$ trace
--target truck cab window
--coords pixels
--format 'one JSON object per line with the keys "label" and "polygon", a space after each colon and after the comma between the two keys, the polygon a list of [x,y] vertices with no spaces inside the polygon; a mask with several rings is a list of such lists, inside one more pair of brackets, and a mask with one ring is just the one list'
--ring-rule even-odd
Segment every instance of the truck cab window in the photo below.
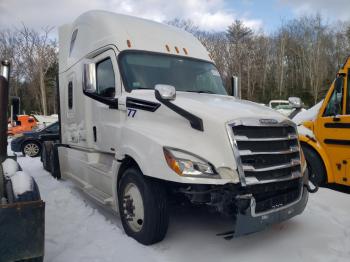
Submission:
{"label": "truck cab window", "polygon": [[[336,86],[335,87],[329,101],[323,116],[326,117],[338,115],[342,115],[343,101],[343,78],[342,78],[335,80],[337,81],[338,80],[342,82],[338,83],[341,85],[339,89],[338,90]],[[337,83],[333,84],[336,85]]]}
{"label": "truck cab window", "polygon": [[165,84],[174,86],[178,91],[217,94],[228,95],[224,87],[219,73],[214,64],[207,61],[182,57],[178,57],[173,55],[166,55],[148,52],[134,52],[130,53],[126,52],[120,58],[121,70],[127,91],[130,91],[134,89],[154,89],[156,84]]}
{"label": "truck cab window", "polygon": [[70,81],[68,84],[68,109],[72,109],[73,107],[73,83]]}
{"label": "truck cab window", "polygon": [[103,97],[112,98],[114,98],[115,94],[115,77],[112,62],[110,58],[109,58],[99,62],[96,66],[96,72],[97,90],[97,94]]}

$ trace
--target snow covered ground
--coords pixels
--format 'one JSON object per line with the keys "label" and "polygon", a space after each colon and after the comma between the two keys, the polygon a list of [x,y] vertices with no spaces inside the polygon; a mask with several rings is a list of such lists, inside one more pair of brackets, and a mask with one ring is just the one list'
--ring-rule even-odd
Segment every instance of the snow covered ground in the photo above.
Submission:
{"label": "snow covered ground", "polygon": [[43,169],[39,158],[19,157],[18,159],[23,169],[35,178],[39,186],[42,197],[46,203],[46,228],[45,261],[65,262],[140,261],[144,262],[153,261],[213,261],[217,262],[226,261],[276,261],[281,262],[294,261],[350,261],[350,195],[333,191],[328,189],[320,189],[318,193],[311,195],[306,209],[304,213],[286,222],[272,227],[262,232],[228,241],[215,235],[218,233],[231,230],[230,221],[217,215],[198,209],[173,210],[167,237],[163,242],[146,248],[124,234],[119,218],[89,200],[69,181],[58,181],[54,179]]}

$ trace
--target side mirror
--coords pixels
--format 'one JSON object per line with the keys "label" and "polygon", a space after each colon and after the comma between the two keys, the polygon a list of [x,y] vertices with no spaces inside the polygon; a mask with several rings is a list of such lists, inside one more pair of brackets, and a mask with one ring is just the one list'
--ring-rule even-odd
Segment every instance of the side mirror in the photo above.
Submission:
{"label": "side mirror", "polygon": [[3,60],[2,62],[1,60],[0,69],[0,75],[4,77],[5,79],[9,81],[10,73],[10,64],[9,60]]}
{"label": "side mirror", "polygon": [[158,93],[160,97],[164,100],[174,100],[176,97],[176,90],[174,86],[161,84],[157,84],[156,86],[155,84],[155,89],[156,95],[157,97],[157,93]]}
{"label": "side mirror", "polygon": [[238,77],[236,76],[232,76],[231,79],[232,92],[232,96],[233,96],[238,99],[241,99],[241,92],[239,84]]}
{"label": "side mirror", "polygon": [[292,107],[297,109],[302,107],[302,102],[300,98],[298,97],[289,97],[288,99],[289,103]]}
{"label": "side mirror", "polygon": [[86,63],[88,64],[84,64],[83,73],[83,90],[86,92],[91,93],[95,93],[96,91],[96,65],[93,63]]}

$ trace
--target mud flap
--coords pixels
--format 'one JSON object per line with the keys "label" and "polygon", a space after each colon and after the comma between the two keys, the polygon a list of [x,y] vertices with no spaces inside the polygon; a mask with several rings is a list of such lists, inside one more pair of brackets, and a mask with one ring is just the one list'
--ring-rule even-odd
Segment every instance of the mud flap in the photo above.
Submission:
{"label": "mud flap", "polygon": [[44,242],[45,220],[45,203],[41,200],[37,201],[25,202],[4,205],[0,205],[0,261],[15,261],[40,257],[44,257]]}

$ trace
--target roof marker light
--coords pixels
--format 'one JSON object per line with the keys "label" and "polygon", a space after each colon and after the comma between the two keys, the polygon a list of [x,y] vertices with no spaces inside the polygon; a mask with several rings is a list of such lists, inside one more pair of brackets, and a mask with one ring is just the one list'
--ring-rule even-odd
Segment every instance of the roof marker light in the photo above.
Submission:
{"label": "roof marker light", "polygon": [[188,55],[187,49],[185,48],[183,48],[184,53],[187,55]]}
{"label": "roof marker light", "polygon": [[131,45],[131,41],[129,40],[127,40],[127,45],[130,49]]}
{"label": "roof marker light", "polygon": [[175,49],[178,54],[179,52],[179,51],[178,47],[175,46]]}
{"label": "roof marker light", "polygon": [[170,49],[168,45],[165,45],[168,52],[170,52]]}

